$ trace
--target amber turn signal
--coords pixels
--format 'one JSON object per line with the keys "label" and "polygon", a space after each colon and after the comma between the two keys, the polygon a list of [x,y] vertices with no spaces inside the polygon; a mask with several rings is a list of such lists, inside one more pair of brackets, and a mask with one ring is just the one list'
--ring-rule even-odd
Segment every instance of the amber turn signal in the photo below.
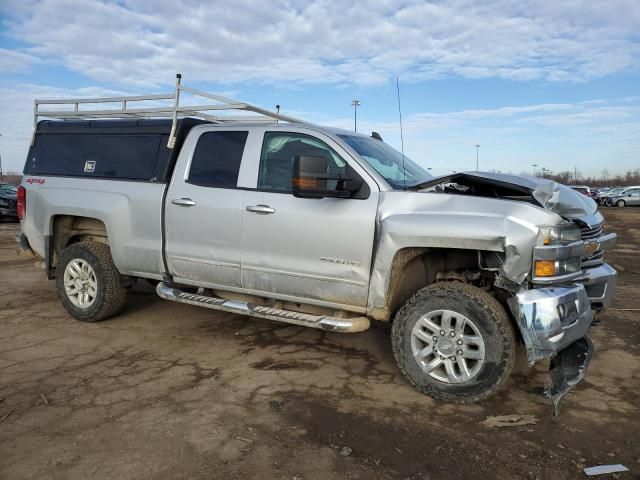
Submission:
{"label": "amber turn signal", "polygon": [[556,272],[555,265],[555,260],[535,260],[535,277],[546,277],[555,276]]}
{"label": "amber turn signal", "polygon": [[293,181],[293,186],[297,188],[304,189],[318,189],[318,182],[316,178],[309,178],[295,177],[291,180]]}

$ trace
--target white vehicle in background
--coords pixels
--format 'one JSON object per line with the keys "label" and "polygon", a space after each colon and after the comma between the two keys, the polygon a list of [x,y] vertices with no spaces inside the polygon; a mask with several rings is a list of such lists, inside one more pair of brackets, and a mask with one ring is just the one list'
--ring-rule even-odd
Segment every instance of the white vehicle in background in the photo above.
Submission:
{"label": "white vehicle in background", "polygon": [[612,206],[620,207],[621,208],[629,206],[640,206],[640,186],[630,186],[622,189],[609,195],[607,199],[607,205]]}

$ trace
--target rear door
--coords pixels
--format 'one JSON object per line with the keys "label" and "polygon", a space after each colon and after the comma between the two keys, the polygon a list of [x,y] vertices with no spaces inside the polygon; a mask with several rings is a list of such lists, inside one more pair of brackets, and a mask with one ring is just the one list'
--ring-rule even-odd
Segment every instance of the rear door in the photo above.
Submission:
{"label": "rear door", "polygon": [[193,130],[183,146],[165,202],[166,253],[169,271],[176,281],[192,285],[241,287],[241,212],[243,191],[236,188],[242,160],[250,133],[248,128],[234,128],[206,127]]}
{"label": "rear door", "polygon": [[[333,140],[320,134],[291,127],[291,132],[281,128],[267,129],[257,159],[251,159],[254,165],[252,188],[245,191],[242,213],[242,287],[255,292],[268,292],[279,298],[302,299],[319,305],[352,307],[363,310],[366,305],[372,256],[378,198],[378,187],[362,168]],[[293,158],[297,155],[319,155],[328,158],[328,173],[345,173],[350,169],[365,181],[365,193],[358,198],[295,198],[291,192]]]}

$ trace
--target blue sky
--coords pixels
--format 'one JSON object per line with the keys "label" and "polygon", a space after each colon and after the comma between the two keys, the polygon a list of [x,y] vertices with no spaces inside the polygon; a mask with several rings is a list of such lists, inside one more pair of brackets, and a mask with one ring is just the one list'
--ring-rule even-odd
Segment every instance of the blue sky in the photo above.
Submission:
{"label": "blue sky", "polygon": [[584,1],[558,0],[421,2],[409,0],[362,2],[277,0],[228,2],[188,0],[178,3],[165,0],[102,2],[95,0],[3,0],[0,7],[0,148],[4,170],[21,170],[31,133],[33,98],[42,98],[170,91],[177,71],[183,72],[184,83],[268,107],[281,104],[283,111],[317,123],[352,128],[353,110],[349,103],[355,98],[363,102],[358,112],[359,131],[379,131],[388,143],[400,148],[395,79],[400,79],[406,153],[436,174],[475,168],[475,144],[480,144],[480,168],[486,170],[530,172],[534,163],[557,172],[576,168],[585,175],[598,175],[606,168],[611,175],[640,167],[640,9],[636,0]]}

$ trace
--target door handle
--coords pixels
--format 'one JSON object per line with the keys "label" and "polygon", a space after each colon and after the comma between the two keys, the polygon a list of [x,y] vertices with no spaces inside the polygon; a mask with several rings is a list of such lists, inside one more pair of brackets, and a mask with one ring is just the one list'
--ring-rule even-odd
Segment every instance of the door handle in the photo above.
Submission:
{"label": "door handle", "polygon": [[173,199],[172,198],[171,203],[175,205],[188,207],[197,205],[196,204],[196,202],[189,198],[176,198],[178,199]]}
{"label": "door handle", "polygon": [[275,213],[275,209],[272,208],[267,205],[255,205],[253,206],[247,206],[246,209],[247,211],[256,213],[261,214],[271,214]]}

